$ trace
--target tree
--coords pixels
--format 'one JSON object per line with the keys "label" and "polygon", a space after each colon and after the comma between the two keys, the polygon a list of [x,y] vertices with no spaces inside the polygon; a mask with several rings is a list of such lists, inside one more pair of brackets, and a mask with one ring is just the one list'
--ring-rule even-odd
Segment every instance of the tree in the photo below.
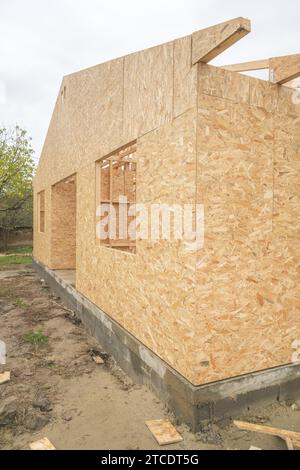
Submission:
{"label": "tree", "polygon": [[4,127],[0,128],[0,228],[4,235],[4,247],[7,247],[8,235],[10,231],[22,228],[32,227],[32,182],[35,165],[34,162],[34,152],[31,145],[31,138],[27,138],[27,132],[18,126],[8,129]]}

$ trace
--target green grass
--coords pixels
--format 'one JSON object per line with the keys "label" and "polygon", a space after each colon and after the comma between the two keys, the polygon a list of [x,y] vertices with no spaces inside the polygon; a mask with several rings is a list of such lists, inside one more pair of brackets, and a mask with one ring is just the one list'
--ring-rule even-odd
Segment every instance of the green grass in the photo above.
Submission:
{"label": "green grass", "polygon": [[24,337],[25,342],[27,342],[35,346],[44,344],[48,342],[49,337],[45,335],[41,332],[40,331],[36,332],[33,332],[27,333]]}
{"label": "green grass", "polygon": [[30,264],[31,262],[31,256],[0,256],[0,267],[14,265],[23,265]]}
{"label": "green grass", "polygon": [[32,246],[30,245],[23,245],[25,246],[20,246],[8,247],[5,251],[2,247],[0,250],[1,253],[10,254],[10,253],[17,254],[31,254],[32,252]]}
{"label": "green grass", "polygon": [[18,298],[14,301],[14,305],[23,309],[27,309],[29,306],[26,302],[19,298]]}

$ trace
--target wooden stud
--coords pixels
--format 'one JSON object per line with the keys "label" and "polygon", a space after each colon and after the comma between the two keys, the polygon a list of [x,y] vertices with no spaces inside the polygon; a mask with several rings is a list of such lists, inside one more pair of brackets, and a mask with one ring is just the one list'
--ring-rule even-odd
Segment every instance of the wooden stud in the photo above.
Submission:
{"label": "wooden stud", "polygon": [[241,17],[195,32],[192,36],[192,63],[193,65],[201,61],[207,63],[219,55],[246,35],[251,31],[251,21]]}
{"label": "wooden stud", "polygon": [[[98,194],[101,183],[101,177],[103,178],[102,170],[105,168],[108,172],[109,183],[108,186],[108,198],[103,196],[103,192],[100,191],[100,204],[110,204],[110,207],[114,206],[117,213],[117,224],[116,229],[118,234],[118,227],[121,207],[126,207],[135,202],[131,197],[133,192],[135,193],[135,188],[130,190],[130,195],[128,194],[126,177],[132,170],[132,166],[136,172],[136,161],[134,157],[137,147],[135,142],[103,158],[98,163],[100,177],[96,179],[97,190],[96,193]],[[109,239],[103,242],[104,246],[125,251],[133,252],[135,249],[136,243],[128,240],[112,240],[110,236]],[[120,196],[127,196],[128,200],[126,203],[118,201]],[[97,202],[97,195],[96,197],[96,204]]]}

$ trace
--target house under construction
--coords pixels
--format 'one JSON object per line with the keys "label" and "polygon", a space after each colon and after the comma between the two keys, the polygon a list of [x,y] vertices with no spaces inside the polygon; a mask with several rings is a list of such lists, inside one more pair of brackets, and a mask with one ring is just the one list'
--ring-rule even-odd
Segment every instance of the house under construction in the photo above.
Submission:
{"label": "house under construction", "polygon": [[[273,399],[292,392],[300,383],[300,367],[295,358],[300,347],[300,223],[300,98],[295,80],[300,74],[300,54],[220,67],[208,65],[211,60],[251,31],[249,20],[238,18],[165,44],[119,58],[64,77],[58,96],[34,182],[34,264],[43,277],[77,312],[81,319],[130,375],[154,388],[184,420],[196,430],[201,417],[221,416],[257,399]],[[150,210],[152,204],[202,205],[204,217],[204,243],[191,250],[184,239],[109,237],[103,240],[96,235],[101,205],[109,205],[118,215],[126,204],[142,204]],[[270,69],[269,81],[260,80],[240,73],[256,69]]]}

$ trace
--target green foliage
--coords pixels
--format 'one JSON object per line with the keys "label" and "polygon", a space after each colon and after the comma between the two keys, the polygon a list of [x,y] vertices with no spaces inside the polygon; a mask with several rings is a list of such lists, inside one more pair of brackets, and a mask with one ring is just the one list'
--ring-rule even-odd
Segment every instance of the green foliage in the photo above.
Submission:
{"label": "green foliage", "polygon": [[6,249],[1,249],[0,247],[0,253],[2,252],[6,254],[31,254],[32,252],[32,246],[30,245],[22,245],[18,246],[12,246]]}
{"label": "green foliage", "polygon": [[35,165],[33,156],[34,154],[31,144],[31,139],[27,137],[27,132],[17,126],[12,129],[0,128],[0,228],[4,231],[12,230],[16,228],[32,226],[32,182]]}
{"label": "green foliage", "polygon": [[0,267],[3,267],[13,265],[24,265],[31,264],[32,260],[31,256],[13,256],[10,255],[6,256],[0,256]]}
{"label": "green foliage", "polygon": [[24,337],[24,341],[34,345],[41,345],[47,343],[49,338],[41,332],[39,331],[37,332],[31,332],[27,333]]}

